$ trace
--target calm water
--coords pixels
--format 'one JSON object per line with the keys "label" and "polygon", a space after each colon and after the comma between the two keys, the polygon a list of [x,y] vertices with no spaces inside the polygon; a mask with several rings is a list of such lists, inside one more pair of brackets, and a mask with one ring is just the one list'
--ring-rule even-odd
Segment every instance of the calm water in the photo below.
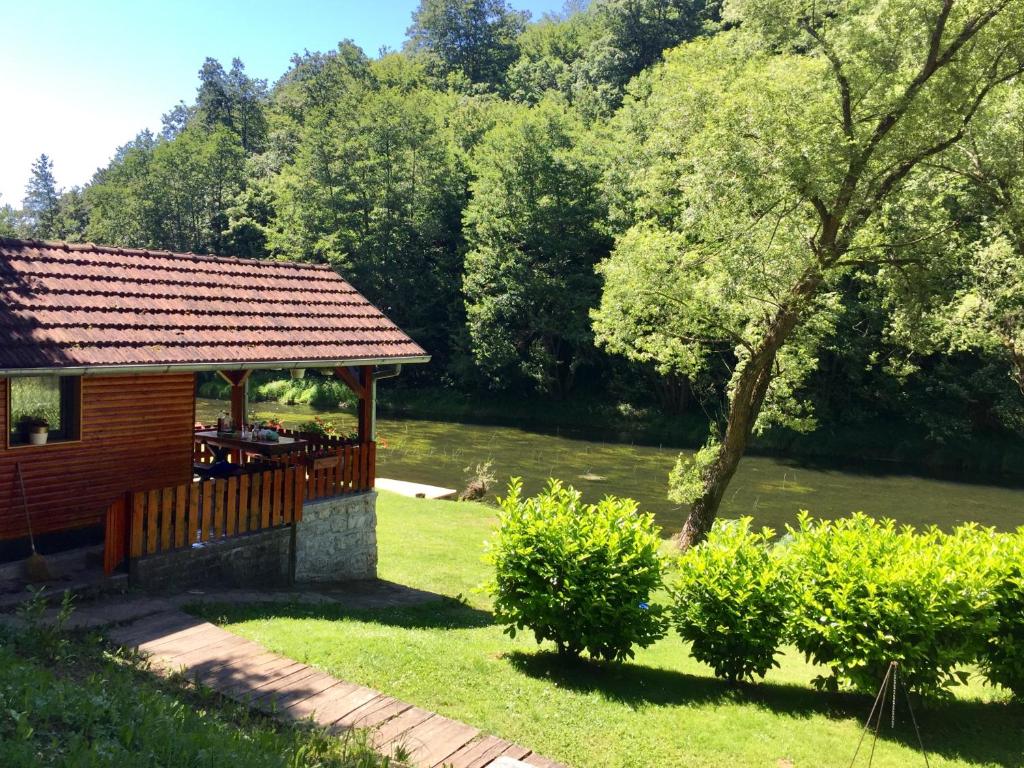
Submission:
{"label": "calm water", "polygon": [[[379,419],[378,424],[378,475],[461,489],[466,484],[466,468],[489,459],[498,478],[496,491],[501,492],[509,476],[522,476],[526,490],[535,491],[552,475],[574,485],[592,500],[609,493],[636,498],[644,509],[654,512],[668,533],[679,529],[684,510],[666,499],[667,475],[680,450],[603,442],[534,433],[513,428],[424,421]],[[842,469],[810,468],[778,458],[745,457],[729,489],[723,507],[724,516],[752,515],[758,523],[780,529],[804,508],[819,516],[839,516],[858,510],[920,526],[934,523],[946,527],[970,520],[1008,530],[1024,524],[1024,488],[933,479],[910,475]],[[310,408],[256,402],[253,406],[261,418],[277,417],[289,427],[309,418]],[[226,406],[220,401],[198,400],[196,409],[201,419],[213,418]],[[351,412],[320,413],[322,417],[355,427]]]}

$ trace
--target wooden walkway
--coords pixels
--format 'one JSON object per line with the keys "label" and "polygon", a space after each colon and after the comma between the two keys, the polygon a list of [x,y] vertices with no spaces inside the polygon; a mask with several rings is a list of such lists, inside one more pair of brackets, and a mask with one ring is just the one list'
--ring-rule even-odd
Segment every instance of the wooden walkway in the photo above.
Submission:
{"label": "wooden walkway", "polygon": [[493,764],[504,766],[522,764],[544,768],[565,768],[528,749],[490,735],[464,723],[446,718],[363,686],[348,683],[299,662],[267,651],[261,646],[183,612],[174,609],[157,612],[107,632],[112,641],[147,653],[154,668],[164,673],[179,672],[234,699],[288,720],[308,718],[336,733],[357,729],[371,729],[371,744],[383,754],[392,755],[399,745],[411,756],[408,763],[419,768],[484,768]]}

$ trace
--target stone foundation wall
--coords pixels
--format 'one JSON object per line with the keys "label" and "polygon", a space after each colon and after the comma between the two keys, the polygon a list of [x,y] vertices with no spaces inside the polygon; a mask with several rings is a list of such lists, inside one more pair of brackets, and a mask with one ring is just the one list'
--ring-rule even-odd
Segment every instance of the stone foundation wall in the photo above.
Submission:
{"label": "stone foundation wall", "polygon": [[206,587],[284,587],[294,583],[319,583],[374,579],[377,571],[376,492],[368,492],[308,502],[303,507],[303,520],[294,526],[294,552],[291,526],[263,531],[140,558],[130,562],[130,579],[133,586],[155,591],[177,591]]}
{"label": "stone foundation wall", "polygon": [[296,527],[295,581],[299,583],[375,579],[377,572],[376,506],[377,493],[371,492],[343,496],[305,503],[303,510],[303,519]]}
{"label": "stone foundation wall", "polygon": [[206,587],[285,587],[290,581],[291,528],[279,528],[254,533],[136,559],[129,564],[131,585],[154,591],[177,591]]}

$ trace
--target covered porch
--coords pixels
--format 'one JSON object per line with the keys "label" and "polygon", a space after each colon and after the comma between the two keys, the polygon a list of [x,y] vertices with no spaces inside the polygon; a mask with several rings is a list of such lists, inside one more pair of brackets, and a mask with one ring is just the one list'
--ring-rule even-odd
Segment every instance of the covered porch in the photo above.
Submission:
{"label": "covered porch", "polygon": [[284,428],[273,429],[273,436],[258,430],[248,415],[248,385],[252,370],[216,372],[230,384],[230,429],[195,420],[190,481],[162,487],[129,491],[108,506],[105,519],[104,572],[110,574],[132,560],[191,548],[263,531],[289,527],[302,521],[306,503],[373,491],[376,475],[375,411],[376,380],[380,375],[394,376],[401,367],[382,368],[366,365],[337,367],[327,371],[347,385],[357,398],[357,430],[353,436],[341,437]]}

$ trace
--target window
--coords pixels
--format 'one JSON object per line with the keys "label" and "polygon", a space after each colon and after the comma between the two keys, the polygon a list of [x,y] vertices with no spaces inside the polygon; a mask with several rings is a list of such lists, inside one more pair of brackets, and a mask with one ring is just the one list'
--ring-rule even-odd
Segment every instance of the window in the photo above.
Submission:
{"label": "window", "polygon": [[80,379],[76,377],[34,376],[8,378],[9,403],[8,416],[9,445],[22,445],[77,440],[80,432]]}

